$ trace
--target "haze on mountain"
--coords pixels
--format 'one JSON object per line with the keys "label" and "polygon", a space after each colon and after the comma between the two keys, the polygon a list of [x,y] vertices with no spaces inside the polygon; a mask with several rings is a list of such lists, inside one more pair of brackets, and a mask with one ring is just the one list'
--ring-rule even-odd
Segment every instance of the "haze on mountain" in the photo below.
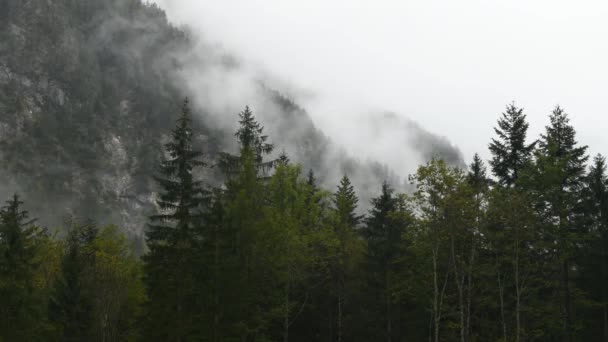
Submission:
{"label": "haze on mountain", "polygon": [[[182,97],[191,97],[194,106],[195,122],[201,133],[197,141],[213,157],[212,151],[236,149],[231,132],[236,128],[236,116],[246,104],[252,107],[276,145],[289,154],[292,159],[317,172],[321,185],[332,186],[347,172],[361,193],[364,203],[368,203],[376,184],[387,178],[400,189],[405,185],[405,178],[421,162],[438,155],[455,164],[464,165],[459,150],[443,138],[437,137],[413,122],[391,114],[368,112],[357,120],[343,120],[343,130],[351,132],[353,146],[344,146],[318,128],[306,108],[298,104],[290,92],[296,85],[275,82],[274,74],[263,73],[243,62],[242,58],[188,27],[177,28],[167,20],[164,12],[156,6],[144,6],[136,1],[85,1],[78,5],[67,2],[7,1],[2,4],[0,63],[2,145],[1,154],[4,166],[0,186],[4,193],[19,192],[32,199],[28,204],[50,225],[58,224],[56,213],[79,216],[85,213],[89,218],[120,222],[136,234],[141,234],[143,215],[151,203],[152,186],[145,175],[153,175],[166,129],[171,126]],[[390,148],[395,144],[403,149],[397,154]],[[210,180],[217,180],[216,175],[205,175]]]}
{"label": "haze on mountain", "polygon": [[[156,0],[174,22],[188,26],[244,57],[250,62],[301,88],[314,92],[314,98],[305,93],[295,99],[307,109],[316,124],[338,142],[350,145],[355,139],[341,128],[345,117],[356,121],[368,109],[393,112],[417,122],[437,135],[446,137],[461,149],[467,161],[479,152],[485,159],[489,156],[485,145],[478,142],[490,140],[496,115],[511,101],[527,110],[531,134],[540,135],[546,123],[546,115],[558,103],[569,111],[580,133],[580,140],[591,147],[595,154],[608,145],[603,129],[608,123],[604,102],[605,82],[608,77],[608,46],[602,43],[608,33],[608,6],[605,1],[589,0],[574,3],[566,0],[510,1],[375,0],[326,1],[236,0],[214,1]],[[366,132],[364,124],[357,128]]]}
{"label": "haze on mountain", "polygon": [[[533,127],[539,118],[529,107],[503,97],[519,75],[512,67],[520,62],[526,83],[570,58],[585,67],[564,66],[569,80],[579,82],[598,62],[571,52],[541,63],[533,58],[560,30],[537,36],[546,20],[530,26],[523,46],[535,39],[529,64],[511,47],[496,49],[497,12],[513,12],[509,4],[469,1],[441,4],[434,2],[275,2],[208,2],[163,1],[170,19],[157,4],[134,0],[4,0],[0,2],[0,194],[4,197],[0,206],[0,341],[187,341],[240,342],[497,341],[608,341],[608,170],[605,157],[587,145],[589,123],[577,126],[590,107],[544,104],[543,128]],[[598,81],[591,76],[589,84],[547,87],[567,101],[593,99],[596,93],[586,91]],[[407,58],[398,54],[404,48],[382,33],[400,33],[404,26],[407,48],[416,47]],[[486,139],[480,138],[476,126],[484,124],[479,111],[494,114]],[[533,81],[521,89],[528,99],[547,100]],[[606,28],[603,18],[592,15],[575,29]],[[398,83],[389,73],[417,70],[418,76]],[[441,134],[446,125],[465,150],[464,155]],[[522,37],[522,29],[509,27],[505,42]],[[550,10],[561,20],[567,7],[557,1]],[[539,7],[522,5],[524,24]],[[582,5],[569,13],[574,18],[590,10]],[[458,37],[446,40],[430,43],[447,31]],[[497,52],[509,52],[502,64],[493,59]],[[575,46],[588,47],[589,39],[577,37]],[[479,38],[490,46],[480,49],[474,42]],[[352,16],[370,21],[353,25]],[[557,42],[574,43],[568,34]],[[480,22],[488,25],[486,33],[477,29]],[[501,71],[479,77],[497,66]],[[402,15],[411,22],[395,22]],[[483,79],[483,87],[469,87]],[[368,39],[381,36],[377,45]],[[574,28],[576,19],[563,26]],[[320,14],[328,19],[311,21]],[[513,17],[505,22],[517,26]]]}

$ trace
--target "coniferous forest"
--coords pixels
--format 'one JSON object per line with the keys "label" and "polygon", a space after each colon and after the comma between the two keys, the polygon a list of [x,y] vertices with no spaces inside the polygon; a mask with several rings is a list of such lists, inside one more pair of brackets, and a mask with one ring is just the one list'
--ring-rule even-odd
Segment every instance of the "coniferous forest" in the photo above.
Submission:
{"label": "coniferous forest", "polygon": [[[590,160],[564,110],[557,106],[549,116],[545,131],[536,141],[527,137],[528,124],[523,109],[510,104],[496,122],[495,137],[489,144],[492,158],[487,164],[476,155],[466,171],[435,158],[420,167],[409,179],[416,191],[409,194],[396,193],[387,182],[380,185],[367,213],[359,216],[357,192],[346,174],[333,189],[320,189],[313,171],[304,170],[284,153],[277,159],[268,158],[275,147],[248,107],[238,115],[239,128],[233,136],[240,147],[238,154],[221,153],[218,165],[206,165],[201,152],[193,148],[191,120],[187,99],[168,140],[155,180],[160,190],[156,198],[157,210],[148,220],[145,252],[139,256],[119,228],[75,219],[65,225],[66,236],[59,238],[37,224],[18,195],[8,198],[0,213],[0,292],[2,297],[0,335],[3,341],[452,341],[602,341],[608,338],[608,240],[606,164],[601,154]],[[219,167],[226,178],[222,186],[213,188],[196,177],[200,168]]]}
{"label": "coniferous forest", "polygon": [[[407,187],[396,184],[391,174],[347,156],[329,160],[330,142],[314,126],[306,111],[274,89],[265,88],[259,93],[282,110],[272,121],[240,102],[241,113],[229,113],[236,129],[228,132],[212,126],[212,115],[197,107],[197,91],[185,91],[173,77],[185,65],[179,57],[193,43],[188,33],[172,26],[158,7],[138,0],[0,0],[0,201],[0,342],[49,341],[369,342],[373,341],[548,342],[608,341],[608,167],[602,155],[590,156],[563,108],[557,105],[547,117],[542,135],[530,136],[526,110],[513,103],[497,116],[492,139],[478,144],[489,148],[464,164],[453,147],[425,131],[417,133],[422,145],[435,147],[422,153],[425,160],[412,175],[396,175],[408,181]],[[291,154],[284,151],[290,139],[305,147]],[[339,172],[342,179],[328,187],[329,174]],[[368,174],[364,187],[353,180]],[[228,69],[236,67],[221,56]]]}

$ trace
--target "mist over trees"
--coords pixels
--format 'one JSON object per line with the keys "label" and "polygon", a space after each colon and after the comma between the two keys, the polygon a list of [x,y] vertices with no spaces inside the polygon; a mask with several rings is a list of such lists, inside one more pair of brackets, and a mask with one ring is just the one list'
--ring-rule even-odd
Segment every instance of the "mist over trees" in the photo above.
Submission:
{"label": "mist over trees", "polygon": [[[186,95],[192,99],[192,125],[196,132],[192,143],[205,153],[205,161],[214,165],[221,151],[237,152],[238,146],[232,135],[237,123],[232,118],[245,103],[256,109],[279,148],[274,151],[273,159],[284,150],[307,169],[316,169],[318,182],[329,188],[347,172],[367,205],[378,183],[395,175],[375,158],[368,160],[348,153],[315,125],[306,109],[288,96],[280,84],[272,84],[262,75],[252,75],[235,56],[185,29],[179,29],[169,22],[164,12],[155,5],[136,0],[3,0],[0,4],[0,191],[9,194],[17,192],[28,198],[28,207],[37,213],[40,222],[50,226],[59,225],[70,215],[90,217],[103,225],[113,223],[118,224],[143,243],[146,216],[154,206],[152,193],[158,190],[153,180],[158,160],[174,119],[172,114]],[[384,120],[403,144],[413,151],[410,156],[424,160],[437,153],[456,163],[462,163],[461,153],[448,142],[411,123],[401,122],[396,117]],[[223,181],[217,168],[205,169],[204,181],[217,185]],[[56,212],[66,213],[65,217],[57,217]],[[413,160],[409,163],[414,168],[417,163]]]}
{"label": "mist over trees", "polygon": [[[221,153],[217,165],[208,165],[194,145],[189,104],[186,100],[168,141],[154,181],[159,185],[155,213],[149,217],[145,250],[141,254],[119,228],[73,219],[65,224],[63,238],[38,226],[17,195],[10,197],[0,212],[0,291],[2,298],[0,336],[3,340],[112,341],[134,340],[199,341],[604,341],[608,339],[606,223],[607,185],[605,157],[597,155],[588,166],[587,147],[577,143],[575,130],[563,108],[555,107],[544,132],[536,142],[528,141],[525,111],[511,103],[496,123],[496,135],[490,143],[490,168],[477,154],[467,169],[451,166],[440,159],[432,159],[409,177],[413,193],[397,193],[388,182],[381,183],[366,215],[359,215],[357,191],[345,174],[333,190],[319,187],[313,169],[306,172],[284,152],[276,159],[270,158],[275,147],[248,106],[238,116],[239,127],[233,136],[240,148],[237,154]],[[201,181],[198,170],[218,166],[225,181],[218,187]]]}
{"label": "mist over trees", "polygon": [[[543,135],[529,138],[526,112],[513,102],[497,118],[488,162],[477,155],[465,166],[458,151],[446,141],[389,113],[376,123],[378,128],[409,126],[413,146],[425,159],[412,175],[396,174],[377,163],[360,162],[341,152],[313,124],[305,110],[279,92],[262,86],[257,94],[273,104],[271,114],[235,103],[242,110],[229,116],[235,130],[216,127],[212,115],[194,104],[202,102],[195,92],[186,100],[174,75],[185,67],[180,55],[191,48],[191,36],[168,23],[162,10],[138,0],[8,0],[0,2],[0,193],[3,203],[0,207],[0,341],[340,341],[462,341],[608,341],[608,177],[605,156],[589,156],[563,108],[558,106],[549,114]],[[394,180],[407,177],[407,188]]]}

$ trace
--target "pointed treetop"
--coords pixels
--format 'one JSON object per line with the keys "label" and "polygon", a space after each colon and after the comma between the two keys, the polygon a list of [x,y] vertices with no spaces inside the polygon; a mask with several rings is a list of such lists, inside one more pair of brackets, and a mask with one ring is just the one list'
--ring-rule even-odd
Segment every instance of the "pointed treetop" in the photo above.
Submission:
{"label": "pointed treetop", "polygon": [[488,186],[489,181],[487,175],[486,167],[483,161],[477,153],[474,156],[473,161],[469,167],[469,171],[467,177],[468,182],[478,193]]}
{"label": "pointed treetop", "polygon": [[290,160],[288,156],[284,150],[283,150],[279,156],[278,161],[279,162],[285,165],[289,164]]}
{"label": "pointed treetop", "polygon": [[257,160],[259,157],[260,161],[263,155],[269,154],[273,151],[274,147],[272,144],[267,143],[268,136],[263,134],[264,127],[257,122],[248,105],[239,115],[240,120],[239,121],[240,127],[235,134],[242,149],[253,149]]}
{"label": "pointed treetop", "polygon": [[356,226],[362,221],[362,216],[356,214],[358,199],[354,190],[354,188],[349,179],[345,174],[341,180],[337,190],[334,196],[334,201],[335,209],[341,222],[350,226],[351,228]]}
{"label": "pointed treetop", "polygon": [[27,211],[20,210],[23,203],[19,198],[18,194],[15,193],[10,200],[7,201],[5,206],[0,209],[0,218],[2,219],[2,223],[9,224],[18,225],[22,227],[32,225],[36,220],[34,219],[28,220],[29,214]]}
{"label": "pointed treetop", "polygon": [[529,126],[522,108],[517,108],[513,102],[506,107],[506,112],[503,112],[497,123],[498,127],[493,128],[498,138],[493,138],[489,146],[492,157],[490,164],[492,172],[498,179],[498,183],[503,186],[511,186],[515,184],[518,178],[519,173],[531,158],[536,142],[526,144],[527,131]]}

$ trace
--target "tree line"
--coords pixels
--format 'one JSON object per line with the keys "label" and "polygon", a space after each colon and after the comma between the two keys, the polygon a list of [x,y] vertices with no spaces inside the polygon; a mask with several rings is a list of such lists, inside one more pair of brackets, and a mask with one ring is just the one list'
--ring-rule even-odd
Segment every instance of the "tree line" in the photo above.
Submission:
{"label": "tree line", "polygon": [[240,150],[235,154],[223,153],[216,158],[226,180],[221,187],[211,187],[196,176],[206,166],[202,153],[194,149],[189,107],[186,100],[155,178],[160,190],[156,197],[157,210],[146,228],[147,250],[141,258],[119,228],[74,219],[66,223],[64,236],[58,237],[32,220],[15,194],[0,211],[0,341],[292,341],[517,341],[608,341],[608,202],[605,158],[599,155],[589,162],[585,147],[576,142],[576,133],[562,107],[554,108],[544,133],[534,142],[527,139],[528,124],[523,109],[511,104],[500,117],[489,145],[491,156],[488,167],[477,154],[467,171],[433,158],[408,178],[415,190],[409,194],[396,193],[389,183],[379,184],[379,195],[373,199],[366,215],[360,215],[357,193],[346,174],[334,190],[321,189],[312,170],[305,172],[284,153],[276,159],[271,158],[274,147],[249,108],[239,113],[239,129],[234,133]]}

